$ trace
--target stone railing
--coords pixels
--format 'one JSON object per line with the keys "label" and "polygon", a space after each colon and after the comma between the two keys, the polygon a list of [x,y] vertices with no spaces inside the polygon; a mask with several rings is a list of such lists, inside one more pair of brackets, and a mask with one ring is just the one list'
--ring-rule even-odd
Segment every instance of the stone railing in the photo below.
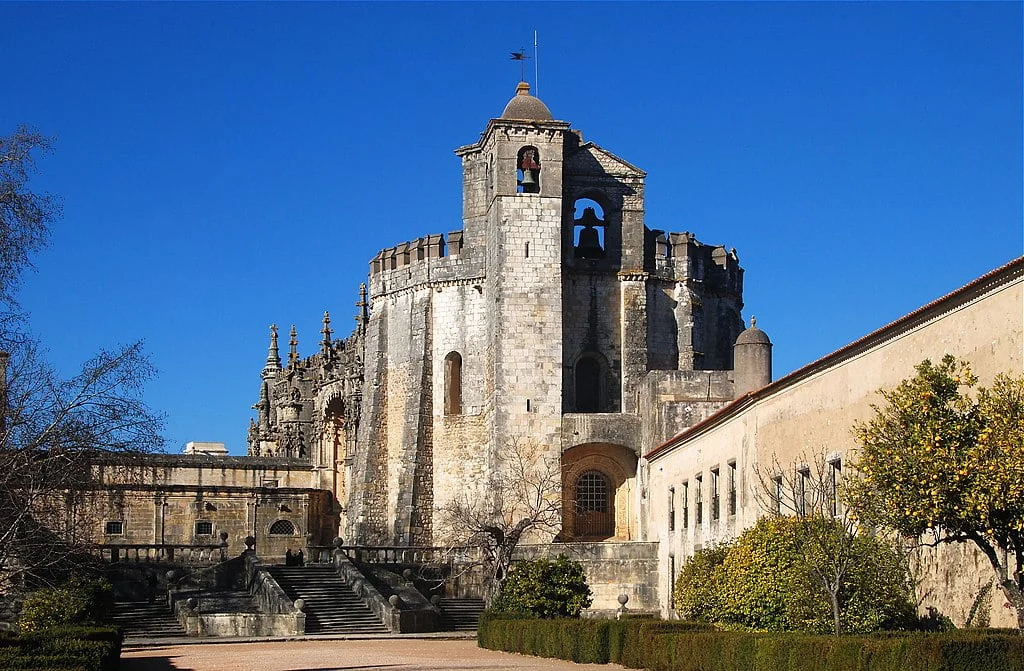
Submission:
{"label": "stone railing", "polygon": [[373,564],[431,564],[464,563],[476,562],[482,559],[480,548],[474,547],[429,547],[361,546],[343,546],[339,547],[347,557],[358,563]]}
{"label": "stone railing", "polygon": [[183,544],[104,544],[93,547],[91,553],[102,560],[110,562],[161,563],[197,566],[215,564],[226,560],[227,547],[223,544],[189,545]]}

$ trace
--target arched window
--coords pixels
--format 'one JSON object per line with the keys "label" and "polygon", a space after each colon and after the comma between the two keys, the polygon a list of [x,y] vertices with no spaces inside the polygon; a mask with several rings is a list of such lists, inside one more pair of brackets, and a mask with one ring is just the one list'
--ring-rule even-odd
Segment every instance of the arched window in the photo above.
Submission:
{"label": "arched window", "polygon": [[601,411],[602,385],[602,366],[597,357],[585,355],[578,360],[574,370],[575,410],[580,413],[595,413]]}
{"label": "arched window", "polygon": [[614,532],[614,517],[610,497],[610,489],[607,477],[599,471],[592,470],[584,472],[577,480],[575,486],[576,509],[575,514],[575,534],[582,537],[611,536]]}
{"label": "arched window", "polygon": [[269,527],[269,535],[291,536],[295,534],[295,529],[293,523],[288,520],[281,519],[276,521]]}
{"label": "arched window", "polygon": [[445,357],[444,368],[444,415],[462,415],[462,358],[459,353],[452,351]]}
{"label": "arched window", "polygon": [[541,169],[539,151],[535,147],[527,146],[520,149],[517,155],[517,191],[520,193],[540,193],[540,171]]}

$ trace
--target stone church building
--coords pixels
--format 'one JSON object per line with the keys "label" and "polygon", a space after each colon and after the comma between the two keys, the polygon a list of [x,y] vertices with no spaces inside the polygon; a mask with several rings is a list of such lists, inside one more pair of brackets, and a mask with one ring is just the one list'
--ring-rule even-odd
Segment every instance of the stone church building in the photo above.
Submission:
{"label": "stone church building", "polygon": [[[838,472],[853,447],[849,426],[869,414],[874,392],[913,374],[913,365],[949,353],[973,363],[987,385],[996,372],[1022,373],[1022,258],[773,383],[770,339],[743,319],[743,272],[735,250],[701,242],[690,232],[668,232],[645,220],[645,173],[555,118],[524,82],[476,141],[455,150],[462,163],[463,219],[460,231],[434,233],[384,249],[370,261],[369,282],[360,288],[356,330],[336,339],[326,313],[315,354],[300,355],[294,326],[286,343],[273,325],[249,429],[248,456],[156,455],[145,458],[131,479],[109,471],[96,536],[107,547],[229,545],[233,554],[252,535],[259,555],[274,561],[290,550],[328,546],[337,538],[358,546],[439,546],[452,541],[441,511],[456,497],[477,494],[501,466],[500,451],[517,445],[540,449],[561,471],[562,527],[528,552],[574,551],[586,566],[598,609],[615,609],[620,593],[631,596],[630,606],[672,612],[670,584],[687,557],[707,543],[736,535],[764,513],[753,494],[756,464],[822,454]],[[986,566],[970,554],[921,556],[923,606],[933,603],[961,621],[987,579]]]}
{"label": "stone church building", "polygon": [[528,442],[543,445],[563,466],[563,540],[636,540],[639,536],[635,477],[639,454],[771,379],[770,344],[760,329],[746,330],[741,318],[743,275],[735,250],[704,244],[689,233],[650,228],[644,217],[645,173],[554,117],[524,81],[499,118],[491,119],[478,140],[457,149],[463,168],[463,229],[429,235],[382,250],[371,261],[369,286],[362,289],[357,331],[345,340],[334,340],[326,314],[318,353],[300,358],[293,329],[286,362],[281,360],[274,328],[249,438],[249,455],[308,459],[323,473],[320,485],[334,493],[339,534],[357,544],[431,545],[440,542],[438,512],[457,492],[486,478],[501,447]]}

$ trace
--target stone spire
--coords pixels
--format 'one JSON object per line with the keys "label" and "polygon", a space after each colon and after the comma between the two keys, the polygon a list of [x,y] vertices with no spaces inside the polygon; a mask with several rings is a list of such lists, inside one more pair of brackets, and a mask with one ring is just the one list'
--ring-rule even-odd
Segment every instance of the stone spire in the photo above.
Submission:
{"label": "stone spire", "polygon": [[270,328],[270,343],[266,363],[262,373],[263,378],[274,376],[277,372],[281,370],[281,360],[279,354],[277,328],[276,324],[272,324]]}
{"label": "stone spire", "polygon": [[359,311],[356,316],[357,327],[362,333],[368,321],[368,313],[367,290],[365,283],[361,283],[359,291],[359,301],[355,304]]}
{"label": "stone spire", "polygon": [[289,367],[294,365],[300,359],[297,351],[298,340],[297,339],[297,332],[294,323],[291,327],[289,344],[288,365]]}
{"label": "stone spire", "polygon": [[323,317],[323,327],[321,330],[322,337],[321,344],[321,352],[325,358],[329,357],[332,344],[331,335],[332,337],[332,331],[330,327],[330,319],[329,312],[325,310]]}

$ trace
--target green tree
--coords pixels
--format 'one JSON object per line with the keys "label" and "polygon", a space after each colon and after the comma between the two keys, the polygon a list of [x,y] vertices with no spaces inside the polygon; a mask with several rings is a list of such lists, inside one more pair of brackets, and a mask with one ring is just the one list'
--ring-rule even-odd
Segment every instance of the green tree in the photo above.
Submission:
{"label": "green tree", "polygon": [[893,529],[928,546],[946,543],[974,543],[988,559],[1002,591],[1017,611],[1018,628],[1024,631],[1024,598],[1022,594],[1024,562],[1024,378],[997,375],[991,388],[980,388],[971,396],[977,380],[967,364],[947,354],[937,366],[926,359],[916,367],[917,374],[892,389],[879,391],[886,403],[874,407],[874,417],[854,426],[860,449],[855,466],[860,476],[848,482],[848,504],[864,522]]}
{"label": "green tree", "polygon": [[491,609],[496,612],[523,613],[542,618],[569,617],[578,617],[581,611],[592,603],[592,596],[582,566],[561,554],[553,561],[546,559],[516,562],[511,568],[499,594],[492,604]]}
{"label": "green tree", "polygon": [[725,576],[723,565],[726,557],[733,544],[729,542],[725,542],[698,550],[681,568],[674,587],[674,606],[683,619],[710,622],[716,621],[723,609],[722,598],[724,592]]}
{"label": "green tree", "polygon": [[[676,605],[685,618],[759,630],[825,632],[866,632],[899,625],[911,611],[909,577],[901,556],[880,539],[864,535],[845,538],[848,531],[840,521],[823,518],[804,518],[779,516],[763,518],[731,543],[698,554],[683,567],[675,587]],[[837,537],[835,542],[847,548],[852,560],[848,569],[844,570],[834,597],[839,609],[833,608],[833,595],[821,580],[822,566],[832,566],[832,559],[815,553],[801,546],[812,533],[816,538],[829,534]]]}

